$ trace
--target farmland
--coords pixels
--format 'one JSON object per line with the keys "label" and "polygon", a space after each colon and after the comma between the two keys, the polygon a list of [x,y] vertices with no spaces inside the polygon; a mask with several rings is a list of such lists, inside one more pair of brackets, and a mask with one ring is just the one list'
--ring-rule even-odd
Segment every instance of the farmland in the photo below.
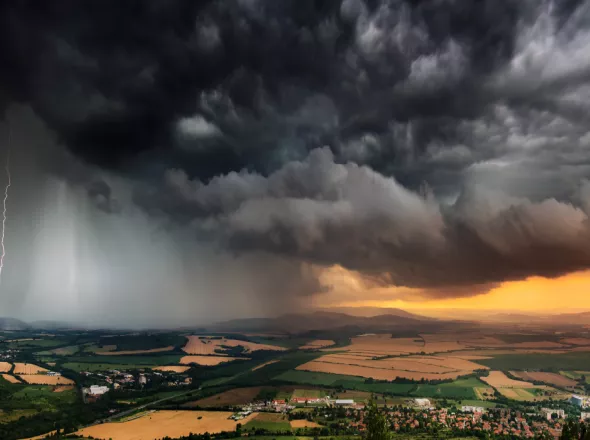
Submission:
{"label": "farmland", "polygon": [[237,405],[249,403],[260,393],[261,387],[251,387],[249,388],[237,388],[230,390],[186,404],[185,406],[192,407],[221,407],[231,405]]}
{"label": "farmland", "polygon": [[196,355],[216,355],[233,353],[238,350],[244,354],[256,351],[264,350],[273,351],[283,351],[287,348],[277,345],[261,344],[259,343],[216,336],[217,337],[207,336],[189,336],[187,344],[182,348],[187,354]]}
{"label": "farmland", "polygon": [[577,382],[562,375],[554,373],[537,372],[515,371],[509,372],[514,376],[519,378],[525,381],[533,381],[546,383],[552,385],[563,388],[573,387],[577,386]]}
{"label": "farmland", "polygon": [[[77,434],[89,437],[118,440],[152,439],[157,438],[186,436],[191,433],[200,434],[207,432],[212,433],[235,430],[237,423],[229,418],[232,413],[227,412],[187,411],[155,411],[146,413],[129,421],[103,424],[81,429]],[[256,416],[252,415],[241,423],[247,422]]]}
{"label": "farmland", "polygon": [[548,370],[558,372],[561,370],[583,370],[588,367],[590,358],[590,352],[573,352],[571,353],[556,353],[552,354],[528,353],[501,354],[495,355],[491,358],[478,361],[480,363],[495,370]]}
{"label": "farmland", "polygon": [[241,358],[230,357],[228,356],[219,356],[193,355],[187,355],[189,356],[184,356],[180,359],[180,363],[187,365],[193,363],[198,365],[209,366],[215,366],[223,363],[227,363]]}
{"label": "farmland", "polygon": [[13,373],[17,375],[35,375],[39,373],[43,373],[49,371],[46,369],[33,364],[25,363],[18,363],[18,362],[14,364],[14,369]]}
{"label": "farmland", "polygon": [[279,431],[290,431],[291,426],[287,418],[284,414],[276,413],[259,413],[247,423],[243,425],[243,430],[247,431],[250,430],[263,429],[274,432]]}
{"label": "farmland", "polygon": [[12,368],[12,364],[8,362],[0,362],[0,373],[5,373],[9,372]]}
{"label": "farmland", "polygon": [[20,378],[25,382],[29,384],[46,385],[72,385],[75,383],[70,379],[66,378],[62,376],[51,376],[39,374],[31,374],[29,375],[21,375]]}

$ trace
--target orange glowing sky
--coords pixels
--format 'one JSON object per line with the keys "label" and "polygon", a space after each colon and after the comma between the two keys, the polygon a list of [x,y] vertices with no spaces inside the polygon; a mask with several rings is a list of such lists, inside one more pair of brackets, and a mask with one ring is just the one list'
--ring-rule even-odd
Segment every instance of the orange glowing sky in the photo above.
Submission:
{"label": "orange glowing sky", "polygon": [[471,310],[479,312],[493,311],[502,312],[561,313],[590,310],[590,271],[572,273],[553,279],[534,277],[519,281],[510,281],[502,283],[488,292],[469,297],[437,299],[424,290],[412,288],[371,286],[358,275],[340,267],[333,267],[323,271],[320,277],[323,284],[332,286],[331,292],[316,297],[313,306],[319,308],[342,307],[372,307],[399,308],[434,316],[443,316],[450,310]]}

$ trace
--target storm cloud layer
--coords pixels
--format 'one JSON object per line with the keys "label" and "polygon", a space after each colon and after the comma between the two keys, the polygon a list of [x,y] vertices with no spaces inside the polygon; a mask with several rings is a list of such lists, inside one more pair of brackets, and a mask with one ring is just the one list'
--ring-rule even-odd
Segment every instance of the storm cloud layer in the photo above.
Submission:
{"label": "storm cloud layer", "polygon": [[[50,2],[5,2],[0,7],[0,64],[9,68],[0,70],[0,102],[4,111],[16,104],[30,107],[54,135],[61,149],[59,154],[32,147],[49,173],[83,189],[92,204],[106,215],[122,218],[135,209],[164,231],[183,230],[183,245],[204,246],[238,261],[254,258],[275,259],[285,265],[287,284],[268,283],[269,296],[317,293],[327,289],[314,280],[314,269],[340,265],[388,285],[422,288],[432,297],[472,295],[503,281],[537,275],[554,276],[589,268],[590,156],[590,1],[468,0],[355,0],[93,1],[60,1]],[[265,274],[251,272],[256,280]]]}

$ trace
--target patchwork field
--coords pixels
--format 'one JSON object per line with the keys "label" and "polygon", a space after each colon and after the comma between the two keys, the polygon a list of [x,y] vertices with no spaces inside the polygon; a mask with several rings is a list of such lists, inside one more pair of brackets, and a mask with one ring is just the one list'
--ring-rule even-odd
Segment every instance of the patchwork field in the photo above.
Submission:
{"label": "patchwork field", "polygon": [[161,367],[157,367],[153,368],[153,370],[158,371],[181,373],[182,373],[190,369],[190,366],[159,366]]}
{"label": "patchwork field", "polygon": [[11,375],[7,374],[2,374],[2,377],[7,381],[11,383],[21,383],[17,378]]}
{"label": "patchwork field", "polygon": [[491,371],[488,377],[482,377],[481,379],[496,389],[499,393],[508,398],[515,400],[526,401],[539,400],[543,400],[551,398],[556,399],[563,399],[568,397],[568,393],[561,393],[553,388],[545,385],[535,385],[530,382],[515,380],[508,377],[502,371]]}
{"label": "patchwork field", "polygon": [[188,336],[188,343],[183,347],[183,351],[189,354],[200,355],[224,355],[224,351],[232,348],[243,347],[245,353],[262,350],[281,351],[287,350],[286,348],[274,345],[264,344],[221,337],[197,336]]}
{"label": "patchwork field", "polygon": [[304,350],[307,349],[318,349],[327,347],[331,346],[335,344],[335,341],[331,340],[313,340],[302,346],[299,348]]}
{"label": "patchwork field", "polygon": [[16,375],[34,375],[47,372],[48,370],[33,364],[27,363],[18,363],[18,362],[14,364],[14,369],[13,373]]}
{"label": "patchwork field", "polygon": [[106,356],[134,355],[141,354],[157,353],[170,351],[174,349],[174,346],[168,346],[166,347],[158,348],[143,350],[136,350],[114,351],[96,351],[95,353],[99,355]]}
{"label": "patchwork field", "polygon": [[534,381],[547,383],[555,386],[564,388],[577,386],[577,382],[560,374],[544,372],[537,372],[515,371],[509,371],[512,375],[526,381]]}
{"label": "patchwork field", "polygon": [[495,388],[533,388],[536,386],[529,382],[514,380],[508,377],[501,371],[491,371],[487,377],[483,377],[480,379]]}
{"label": "patchwork field", "polygon": [[585,377],[585,383],[590,383],[590,371],[560,371],[560,374],[568,378],[575,380],[580,380]]}
{"label": "patchwork field", "polygon": [[184,356],[180,359],[180,363],[187,365],[193,363],[198,365],[207,366],[213,366],[218,365],[222,363],[230,362],[239,359],[245,359],[226,356],[217,356],[195,355],[191,355],[189,356]]}
{"label": "patchwork field", "polygon": [[0,362],[0,373],[4,373],[9,372],[12,367],[12,365],[8,362]]}
{"label": "patchwork field", "polygon": [[[154,411],[132,420],[123,422],[106,423],[85,428],[77,432],[78,435],[100,439],[125,440],[144,440],[157,439],[165,437],[176,437],[187,436],[191,433],[195,434],[216,433],[223,431],[235,431],[237,423],[229,418],[232,414],[231,412],[183,411]],[[254,418],[257,414],[253,414],[239,422],[243,424]]]}
{"label": "patchwork field", "polygon": [[326,355],[297,367],[298,370],[311,371],[357,376],[382,380],[393,380],[398,377],[414,380],[425,379],[429,380],[446,379],[455,379],[460,376],[469,375],[475,371],[488,368],[468,360],[455,357],[441,356],[410,356],[395,358],[372,359],[339,354]]}
{"label": "patchwork field", "polygon": [[47,385],[72,385],[75,383],[70,379],[66,378],[62,376],[50,376],[39,374],[30,374],[28,375],[23,375],[19,376],[21,379],[30,384]]}
{"label": "patchwork field", "polygon": [[252,402],[260,392],[262,388],[260,387],[249,387],[247,388],[238,388],[230,390],[192,402],[185,404],[186,407],[213,407],[233,405],[243,405]]}

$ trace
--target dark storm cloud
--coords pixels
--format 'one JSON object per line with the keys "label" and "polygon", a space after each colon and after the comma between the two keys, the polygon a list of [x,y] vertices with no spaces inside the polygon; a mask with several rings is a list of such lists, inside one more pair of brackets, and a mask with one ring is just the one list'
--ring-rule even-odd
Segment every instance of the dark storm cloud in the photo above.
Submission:
{"label": "dark storm cloud", "polygon": [[[433,295],[464,295],[480,293],[479,285],[489,286],[499,282],[533,275],[554,276],[590,266],[588,213],[577,207],[551,199],[536,203],[476,187],[464,191],[454,206],[441,206],[427,191],[421,195],[407,190],[392,178],[387,178],[365,166],[336,164],[329,149],[314,150],[304,162],[292,162],[267,177],[245,172],[218,177],[207,184],[189,180],[182,171],[170,171],[160,192],[143,192],[135,199],[153,214],[164,214],[189,223],[199,234],[219,237],[227,247],[241,252],[260,250],[290,256],[322,265],[340,264],[365,274],[376,274],[384,283],[434,289]],[[581,191],[583,201],[587,196],[587,185]]]}
{"label": "dark storm cloud", "polygon": [[[503,280],[538,275],[554,276],[589,267],[586,179],[590,177],[588,115],[590,111],[590,1],[443,0],[429,1],[391,0],[272,0],[82,2],[4,2],[0,8],[0,63],[10,68],[0,70],[2,100],[27,102],[67,147],[67,160],[47,158],[54,172],[83,187],[96,206],[109,213],[125,211],[107,177],[115,175],[129,185],[135,204],[170,226],[191,227],[197,243],[208,243],[241,255],[260,252],[285,258],[297,290],[309,292],[323,289],[300,267],[339,264],[394,284],[430,288],[437,295],[463,295],[476,292]],[[419,191],[426,181],[429,191]]]}

